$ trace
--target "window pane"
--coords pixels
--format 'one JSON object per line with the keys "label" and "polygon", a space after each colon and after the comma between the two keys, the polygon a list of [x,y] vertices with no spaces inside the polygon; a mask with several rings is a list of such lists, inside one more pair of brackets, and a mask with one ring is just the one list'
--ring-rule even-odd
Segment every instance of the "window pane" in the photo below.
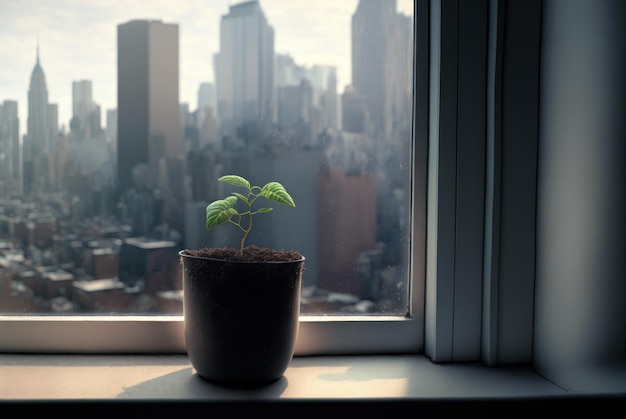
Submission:
{"label": "window pane", "polygon": [[281,182],[294,198],[297,208],[276,208],[251,230],[247,244],[298,250],[306,256],[302,301],[302,315],[404,315],[408,313],[411,204],[413,57],[413,1],[325,1],[264,0],[226,4],[200,1],[154,2],[149,6],[120,2],[12,2],[4,5],[0,23],[0,50],[7,59],[0,69],[0,226],[0,314],[183,314],[178,251],[184,248],[238,246],[241,236],[237,227],[226,225],[207,233],[204,227],[205,205],[232,192],[216,180],[220,175],[236,173],[259,185],[275,180]]}

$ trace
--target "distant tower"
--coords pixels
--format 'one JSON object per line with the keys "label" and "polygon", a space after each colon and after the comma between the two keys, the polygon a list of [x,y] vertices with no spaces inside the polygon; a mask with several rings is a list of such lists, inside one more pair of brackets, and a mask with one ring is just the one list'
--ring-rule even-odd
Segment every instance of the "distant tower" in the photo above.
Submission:
{"label": "distant tower", "polygon": [[333,129],[338,129],[338,105],[337,82],[337,69],[335,66],[315,65],[309,71],[311,80],[314,88],[314,105],[322,109],[324,126]]}
{"label": "distant tower", "polygon": [[362,94],[354,89],[351,85],[346,87],[342,96],[342,130],[351,133],[358,133],[360,134],[368,132],[371,123],[370,120],[366,102]]}
{"label": "distant tower", "polygon": [[21,150],[19,140],[19,131],[18,102],[13,100],[6,100],[0,106],[0,181],[4,182],[6,187],[3,192],[11,192],[23,193],[21,187]]}
{"label": "distant tower", "polygon": [[169,183],[173,177],[167,174],[175,165],[179,164],[183,157],[182,134],[179,103],[179,29],[177,24],[167,24],[157,20],[134,20],[117,26],[118,67],[117,145],[118,153],[118,184],[120,193],[132,188],[140,177],[149,186],[157,186],[166,191],[172,189]]}
{"label": "distant tower", "polygon": [[394,93],[393,83],[395,83],[394,68],[398,63],[397,54],[394,43],[396,30],[396,0],[359,0],[357,8],[352,17],[352,85],[364,98],[374,131],[374,135],[380,138],[389,139],[391,135],[392,113],[392,104]]}
{"label": "distant tower", "polygon": [[47,116],[49,136],[49,149],[52,150],[56,147],[56,139],[59,133],[58,114],[58,103],[49,103],[48,105]]}
{"label": "distant tower", "polygon": [[110,142],[114,149],[117,150],[117,109],[106,109],[106,137],[108,142]]}
{"label": "distant tower", "polygon": [[413,81],[414,43],[414,38],[413,34],[414,26],[413,18],[404,14],[396,13],[394,19],[394,25],[395,29],[394,34],[392,51],[394,51],[392,58],[396,64],[393,65],[390,74],[390,78],[392,94],[391,98],[393,123],[396,127],[399,123],[405,125],[404,128],[410,127],[412,118]]}
{"label": "distant tower", "polygon": [[204,82],[200,84],[197,95],[197,103],[196,126],[199,136],[199,147],[201,148],[209,144],[220,149],[218,122],[216,118],[216,106],[215,87],[214,83]]}
{"label": "distant tower", "polygon": [[92,134],[91,125],[91,120],[96,107],[92,98],[92,82],[89,80],[72,81],[72,82],[72,119],[70,125],[72,131],[79,134],[83,139],[90,138]]}
{"label": "distant tower", "polygon": [[30,81],[28,95],[28,103],[27,134],[23,144],[24,184],[24,192],[27,194],[34,192],[41,191],[45,185],[47,163],[45,159],[50,150],[51,133],[49,117],[48,94],[45,76],[42,66],[40,65],[39,50],[39,46],[37,46],[36,64],[32,71]]}
{"label": "distant tower", "polygon": [[215,87],[213,83],[203,82],[199,85],[197,96],[197,110],[207,107],[215,108]]}
{"label": "distant tower", "polygon": [[273,72],[274,50],[274,29],[269,25],[258,1],[252,0],[231,6],[228,14],[222,16],[220,27],[220,50],[215,56],[215,69],[217,96],[217,113],[223,133],[232,135],[242,123],[255,123],[266,127],[274,120],[274,91]]}

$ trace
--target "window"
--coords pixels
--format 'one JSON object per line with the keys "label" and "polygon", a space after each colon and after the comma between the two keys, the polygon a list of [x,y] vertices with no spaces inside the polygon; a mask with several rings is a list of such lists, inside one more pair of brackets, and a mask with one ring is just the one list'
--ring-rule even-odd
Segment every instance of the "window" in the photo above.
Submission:
{"label": "window", "polygon": [[[188,1],[161,9],[157,3],[149,11],[107,4],[106,8],[86,11],[40,5],[24,20],[24,5],[7,6],[0,43],[3,50],[15,36],[23,46],[12,66],[2,70],[0,121],[0,156],[7,164],[1,178],[0,235],[0,350],[83,352],[184,352],[177,251],[181,248],[234,242],[226,227],[215,234],[203,231],[203,212],[207,202],[220,194],[214,179],[227,172],[268,174],[283,181],[307,216],[287,214],[289,226],[276,237],[259,228],[250,239],[261,245],[298,247],[307,257],[297,354],[356,352],[416,352],[421,350],[425,269],[427,114],[426,92],[428,56],[415,50],[427,44],[427,31],[415,25],[413,0],[381,2],[306,2],[262,0],[224,6]],[[40,28],[40,40],[32,39],[34,27]],[[62,26],[66,33],[43,31]]]}

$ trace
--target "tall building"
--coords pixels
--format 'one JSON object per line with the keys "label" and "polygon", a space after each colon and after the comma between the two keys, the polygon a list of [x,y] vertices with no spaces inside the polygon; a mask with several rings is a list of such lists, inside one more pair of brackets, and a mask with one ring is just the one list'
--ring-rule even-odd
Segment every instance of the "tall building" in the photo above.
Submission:
{"label": "tall building", "polygon": [[105,132],[107,141],[112,144],[114,151],[117,147],[117,109],[106,109],[106,127]]}
{"label": "tall building", "polygon": [[[335,66],[317,65],[306,67],[298,65],[290,55],[276,54],[274,64],[274,74],[276,97],[276,122],[285,129],[292,128],[294,122],[290,115],[295,114],[301,114],[303,120],[309,125],[308,129],[313,140],[324,129],[336,130],[339,126],[338,119],[337,70]],[[310,86],[311,90],[309,94],[310,103],[304,102],[293,96],[302,94],[302,87]],[[306,94],[301,96],[303,99],[308,98]]]}
{"label": "tall building", "polygon": [[117,139],[118,161],[118,180],[119,192],[122,193],[134,186],[134,175],[143,175],[149,186],[157,186],[165,191],[173,189],[169,183],[172,179],[168,174],[168,170],[183,158],[182,133],[179,104],[179,29],[177,24],[170,24],[157,20],[132,20],[117,27],[118,74]]}
{"label": "tall building", "polygon": [[392,129],[395,121],[405,117],[406,107],[412,94],[412,22],[410,18],[396,12],[397,8],[397,0],[360,0],[352,19],[352,85],[364,97],[372,125],[374,135],[379,138],[389,140],[392,135]]}
{"label": "tall building", "polygon": [[233,135],[242,124],[251,124],[261,127],[268,127],[274,119],[274,76],[273,72],[274,50],[274,30],[269,24],[258,1],[254,0],[230,6],[228,14],[222,16],[220,24],[220,50],[214,57],[217,97],[217,114],[220,121],[222,134]]}
{"label": "tall building", "polygon": [[59,127],[59,120],[58,103],[49,103],[47,107],[47,115],[49,138],[49,150],[45,156],[43,156],[40,164],[45,168],[44,189],[58,189],[61,176],[61,168],[59,159],[59,143],[62,137]]}
{"label": "tall building", "polygon": [[216,106],[215,83],[203,82],[199,86],[197,96],[197,106],[195,122],[198,135],[198,148],[202,148],[208,145],[214,148],[219,149],[221,145],[219,133],[219,126],[216,116]]}
{"label": "tall building", "polygon": [[3,192],[13,192],[22,193],[21,186],[21,149],[19,139],[19,129],[18,106],[17,101],[9,100],[5,100],[0,107],[0,181],[4,185]]}
{"label": "tall building", "polygon": [[342,168],[326,168],[317,174],[317,218],[325,221],[318,226],[317,241],[317,255],[320,261],[318,268],[319,281],[318,287],[332,291],[345,292],[361,297],[367,295],[368,284],[362,283],[355,268],[356,263],[360,253],[374,248],[376,244],[376,223],[377,213],[376,199],[377,191],[374,175],[357,173],[346,174]]}
{"label": "tall building", "polygon": [[36,63],[31,74],[28,93],[27,133],[23,145],[24,192],[27,194],[43,190],[45,183],[47,168],[46,157],[50,150],[50,130],[48,93],[44,71],[40,63],[39,52],[39,47],[37,47]]}
{"label": "tall building", "polygon": [[92,88],[92,82],[89,80],[72,81],[72,119],[70,125],[72,132],[76,133],[83,139],[88,139],[98,134],[101,129],[100,118],[100,107],[93,101]]}
{"label": "tall building", "polygon": [[89,80],[72,81],[72,110],[73,118],[76,118],[84,122],[88,119],[89,115],[93,109],[92,90],[92,82]]}
{"label": "tall building", "polygon": [[47,113],[48,126],[49,136],[49,149],[53,150],[56,144],[56,140],[59,133],[58,103],[49,103]]}
{"label": "tall building", "polygon": [[197,110],[207,107],[215,108],[215,87],[214,83],[202,82],[199,86],[197,96]]}
{"label": "tall building", "polygon": [[368,132],[371,123],[365,100],[363,94],[357,91],[351,86],[346,86],[346,87],[342,96],[342,129],[344,132],[355,133],[363,133]]}
{"label": "tall building", "polygon": [[335,66],[315,65],[309,70],[309,76],[314,88],[314,105],[321,109],[323,117],[324,126],[331,129],[338,129],[338,103],[337,80],[337,69]]}
{"label": "tall building", "polygon": [[306,72],[305,68],[297,64],[293,58],[288,54],[282,54],[278,53],[275,55],[274,66],[274,83],[276,87],[299,85],[302,78],[306,77]]}
{"label": "tall building", "polygon": [[414,44],[414,21],[412,17],[398,13],[395,17],[394,45],[396,65],[392,67],[392,103],[393,123],[397,125],[400,121],[410,127],[412,116],[413,82]]}

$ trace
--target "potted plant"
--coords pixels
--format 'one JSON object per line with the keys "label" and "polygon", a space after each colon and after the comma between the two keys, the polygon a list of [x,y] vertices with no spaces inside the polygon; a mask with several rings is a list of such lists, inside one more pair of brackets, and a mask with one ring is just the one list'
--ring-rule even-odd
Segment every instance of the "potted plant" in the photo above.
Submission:
{"label": "potted plant", "polygon": [[244,193],[234,192],[227,197],[210,203],[206,209],[206,231],[227,223],[235,225],[243,234],[239,248],[227,247],[206,247],[202,249],[184,249],[179,252],[182,267],[184,328],[187,353],[196,372],[205,379],[219,384],[240,386],[261,385],[270,383],[282,377],[292,358],[299,326],[301,284],[305,258],[297,251],[244,245],[257,216],[272,211],[271,207],[255,207],[261,199],[295,207],[293,199],[279,182],[270,182],[263,186],[253,186],[241,176],[227,174],[217,180],[244,189]]}

